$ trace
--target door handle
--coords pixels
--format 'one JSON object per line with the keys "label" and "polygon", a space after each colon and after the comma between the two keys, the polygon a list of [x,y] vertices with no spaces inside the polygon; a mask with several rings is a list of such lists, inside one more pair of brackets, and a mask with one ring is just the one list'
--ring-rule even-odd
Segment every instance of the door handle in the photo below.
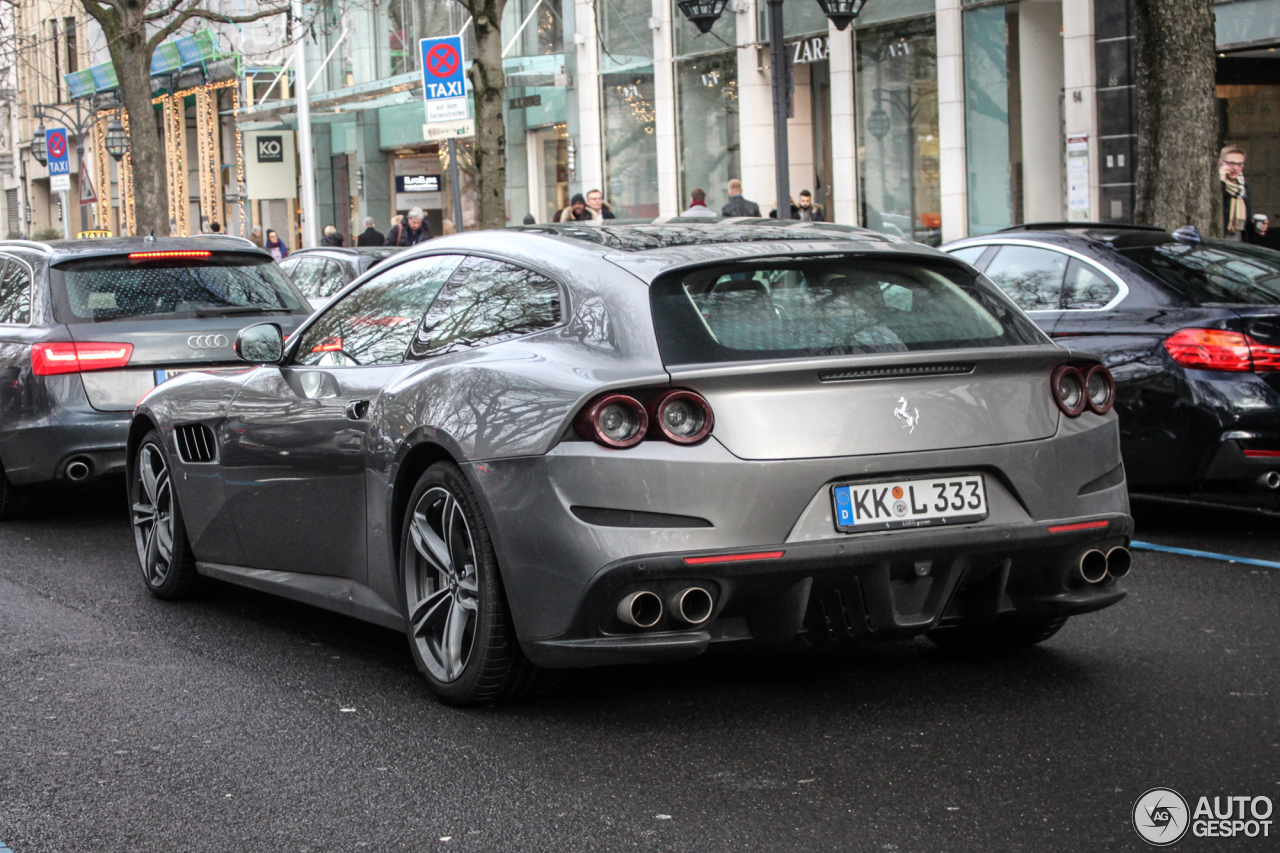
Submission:
{"label": "door handle", "polygon": [[348,419],[355,420],[363,420],[367,414],[370,404],[370,400],[355,400],[349,402],[345,408],[345,414]]}

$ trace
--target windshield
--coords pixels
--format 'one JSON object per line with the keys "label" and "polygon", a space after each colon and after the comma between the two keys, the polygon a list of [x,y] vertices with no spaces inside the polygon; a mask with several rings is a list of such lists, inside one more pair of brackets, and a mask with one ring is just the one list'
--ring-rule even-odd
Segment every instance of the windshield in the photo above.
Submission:
{"label": "windshield", "polygon": [[63,264],[51,271],[55,302],[55,316],[62,323],[103,322],[124,319],[181,319],[212,316],[293,313],[303,305],[270,257],[255,254],[219,253],[210,258],[187,261],[169,259],[161,262],[131,262],[127,257],[97,258]]}
{"label": "windshield", "polygon": [[1280,304],[1280,254],[1261,249],[1248,248],[1219,242],[1192,244],[1174,242],[1161,245],[1120,249],[1123,255],[1139,264],[1176,290],[1198,304]]}
{"label": "windshield", "polygon": [[1043,335],[981,278],[954,266],[862,258],[789,260],[698,269],[659,280],[651,290],[654,321],[663,358],[666,365],[1002,346],[1045,343]]}

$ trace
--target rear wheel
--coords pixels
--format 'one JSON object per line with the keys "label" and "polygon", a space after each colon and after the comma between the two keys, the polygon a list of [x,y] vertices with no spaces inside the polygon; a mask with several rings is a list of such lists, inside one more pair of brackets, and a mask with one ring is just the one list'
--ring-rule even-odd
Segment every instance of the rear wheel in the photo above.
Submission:
{"label": "rear wheel", "polygon": [[144,437],[130,471],[128,484],[135,543],[144,579],[150,594],[161,599],[178,599],[188,597],[194,593],[198,580],[194,556],[190,548],[177,499],[173,488],[168,460],[159,433],[153,430]]}
{"label": "rear wheel", "polygon": [[1056,634],[1067,621],[1067,617],[1037,619],[1017,618],[1001,618],[987,624],[938,628],[925,635],[941,648],[954,651],[978,652],[1029,647],[1047,640]]}
{"label": "rear wheel", "polygon": [[5,474],[2,466],[0,466],[0,520],[9,520],[19,517],[25,508],[26,502],[26,496],[19,488],[10,482]]}
{"label": "rear wheel", "polygon": [[411,496],[404,521],[401,547],[404,600],[408,639],[415,662],[433,690],[446,703],[457,705],[486,704],[524,692],[532,683],[536,668],[524,657],[518,645],[489,536],[475,498],[461,471],[455,465],[441,462],[430,467],[420,479]]}

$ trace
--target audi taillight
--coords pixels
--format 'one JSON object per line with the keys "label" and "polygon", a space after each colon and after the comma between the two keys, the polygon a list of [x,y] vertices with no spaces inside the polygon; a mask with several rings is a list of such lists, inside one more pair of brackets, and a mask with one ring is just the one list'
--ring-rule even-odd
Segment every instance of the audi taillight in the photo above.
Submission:
{"label": "audi taillight", "polygon": [[1115,385],[1113,376],[1107,368],[1100,364],[1095,364],[1085,372],[1085,389],[1088,408],[1096,414],[1104,415],[1113,408],[1115,397]]}
{"label": "audi taillight", "polygon": [[649,426],[649,418],[644,406],[635,398],[625,394],[611,393],[599,397],[579,414],[575,421],[575,427],[580,435],[605,446],[619,449],[631,447],[641,442]]}
{"label": "audi taillight", "polygon": [[1051,389],[1054,400],[1063,413],[1072,418],[1079,416],[1089,405],[1085,376],[1077,367],[1062,365],[1054,370],[1051,379]]}
{"label": "audi taillight", "polygon": [[46,376],[127,367],[134,345],[127,343],[83,342],[51,342],[32,345],[32,368],[35,375]]}
{"label": "audi taillight", "polygon": [[679,444],[695,444],[710,434],[714,424],[714,417],[710,406],[702,396],[692,391],[677,389],[664,392],[651,400],[647,407],[651,422],[666,440]]}

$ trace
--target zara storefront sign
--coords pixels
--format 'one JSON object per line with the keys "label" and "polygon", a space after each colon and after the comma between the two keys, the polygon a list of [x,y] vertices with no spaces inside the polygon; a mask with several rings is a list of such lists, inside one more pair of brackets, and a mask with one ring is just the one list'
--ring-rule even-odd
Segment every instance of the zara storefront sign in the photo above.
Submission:
{"label": "zara storefront sign", "polygon": [[829,47],[828,36],[824,35],[803,39],[790,44],[792,51],[792,64],[806,64],[827,60],[829,53]]}

